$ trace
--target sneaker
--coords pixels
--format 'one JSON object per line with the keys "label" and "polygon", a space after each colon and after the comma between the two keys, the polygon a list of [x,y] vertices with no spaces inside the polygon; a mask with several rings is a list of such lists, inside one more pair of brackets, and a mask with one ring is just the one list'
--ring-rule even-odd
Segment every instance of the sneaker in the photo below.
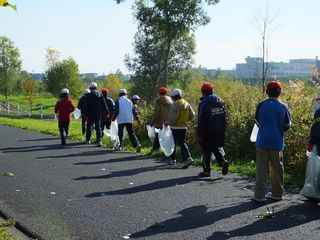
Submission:
{"label": "sneaker", "polygon": [[102,147],[102,141],[98,141],[97,143],[97,147]]}
{"label": "sneaker", "polygon": [[192,166],[193,160],[190,156],[185,162],[182,168],[185,169],[187,169],[191,164]]}
{"label": "sneaker", "polygon": [[265,196],[266,198],[276,201],[281,201],[282,199],[282,197],[277,197],[273,196],[271,192],[268,192]]}
{"label": "sneaker", "polygon": [[176,163],[176,160],[169,159],[168,161],[168,165],[174,165],[175,167]]}
{"label": "sneaker", "polygon": [[136,152],[139,153],[141,152],[141,145],[138,145],[136,149]]}
{"label": "sneaker", "polygon": [[227,175],[228,173],[228,168],[229,164],[228,161],[224,161],[222,165],[222,175]]}
{"label": "sneaker", "polygon": [[251,198],[251,200],[258,203],[262,203],[266,202],[266,198],[258,198],[255,197]]}
{"label": "sneaker", "polygon": [[122,151],[122,147],[118,146],[119,147],[113,147],[113,150],[116,151]]}
{"label": "sneaker", "polygon": [[203,171],[199,173],[198,176],[199,177],[209,177],[212,175],[210,174],[212,173]]}

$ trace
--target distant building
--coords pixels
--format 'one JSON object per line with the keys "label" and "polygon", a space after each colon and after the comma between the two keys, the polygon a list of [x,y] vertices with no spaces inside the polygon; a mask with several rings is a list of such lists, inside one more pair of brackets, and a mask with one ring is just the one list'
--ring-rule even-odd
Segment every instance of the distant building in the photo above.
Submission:
{"label": "distant building", "polygon": [[[267,63],[268,67],[267,76],[271,77],[273,76],[277,76],[277,78],[290,78],[303,77],[307,77],[311,75],[315,66],[319,68],[320,62],[317,57],[314,59],[292,59],[287,62],[271,62],[273,61]],[[253,58],[248,56],[245,63],[236,64],[236,70],[235,76],[238,78],[248,79],[257,78],[261,75],[262,69],[262,58]]]}

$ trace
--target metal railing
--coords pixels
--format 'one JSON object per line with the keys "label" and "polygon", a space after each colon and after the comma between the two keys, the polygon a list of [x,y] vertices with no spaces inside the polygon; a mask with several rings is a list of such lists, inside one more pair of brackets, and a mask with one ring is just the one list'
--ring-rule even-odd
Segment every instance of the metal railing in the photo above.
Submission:
{"label": "metal railing", "polygon": [[43,111],[43,107],[41,105],[39,110],[40,111],[36,114],[32,112],[32,107],[29,105],[28,109],[26,109],[20,106],[19,104],[15,105],[8,102],[0,102],[0,113],[1,115],[5,115],[16,116],[33,118],[48,119],[56,119],[56,115],[55,114],[49,115],[45,115]]}

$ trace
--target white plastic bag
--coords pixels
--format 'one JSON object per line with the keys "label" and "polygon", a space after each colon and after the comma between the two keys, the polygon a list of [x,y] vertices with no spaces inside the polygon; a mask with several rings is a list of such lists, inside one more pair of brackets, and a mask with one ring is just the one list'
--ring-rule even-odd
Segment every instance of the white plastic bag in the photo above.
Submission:
{"label": "white plastic bag", "polygon": [[79,119],[81,116],[81,110],[77,108],[76,108],[73,113],[73,115],[75,119]]}
{"label": "white plastic bag", "polygon": [[155,139],[156,135],[155,127],[153,126],[147,125],[146,128],[147,128],[148,136],[151,142],[153,143]]}
{"label": "white plastic bag", "polygon": [[314,147],[312,151],[308,153],[308,160],[306,168],[305,181],[304,187],[303,188],[300,193],[302,195],[308,198],[312,198],[319,199],[320,201],[320,157],[318,156],[318,152],[316,147]]}
{"label": "white plastic bag", "polygon": [[258,134],[259,128],[256,123],[255,123],[251,133],[250,140],[252,142],[256,142],[256,139]]}
{"label": "white plastic bag", "polygon": [[159,130],[158,134],[160,146],[166,157],[170,156],[173,153],[175,146],[173,137],[171,129],[169,126],[164,126],[163,124],[163,129],[161,130]]}
{"label": "white plastic bag", "polygon": [[105,134],[110,137],[111,140],[114,148],[118,147],[120,144],[118,133],[118,125],[116,121],[112,121],[111,124],[110,129],[106,129],[104,130],[104,134]]}

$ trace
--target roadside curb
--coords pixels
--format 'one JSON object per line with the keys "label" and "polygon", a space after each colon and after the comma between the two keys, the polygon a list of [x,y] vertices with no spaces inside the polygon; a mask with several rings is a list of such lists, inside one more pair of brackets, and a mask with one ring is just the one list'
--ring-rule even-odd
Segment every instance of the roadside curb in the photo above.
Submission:
{"label": "roadside curb", "polygon": [[[23,225],[19,222],[15,222],[15,223],[16,224],[9,228],[10,235],[11,234],[15,239],[20,240],[31,240],[29,239],[36,240],[45,240],[39,236],[28,229]],[[0,210],[0,223],[4,223],[6,220],[10,219],[10,215],[9,217],[7,214]]]}

